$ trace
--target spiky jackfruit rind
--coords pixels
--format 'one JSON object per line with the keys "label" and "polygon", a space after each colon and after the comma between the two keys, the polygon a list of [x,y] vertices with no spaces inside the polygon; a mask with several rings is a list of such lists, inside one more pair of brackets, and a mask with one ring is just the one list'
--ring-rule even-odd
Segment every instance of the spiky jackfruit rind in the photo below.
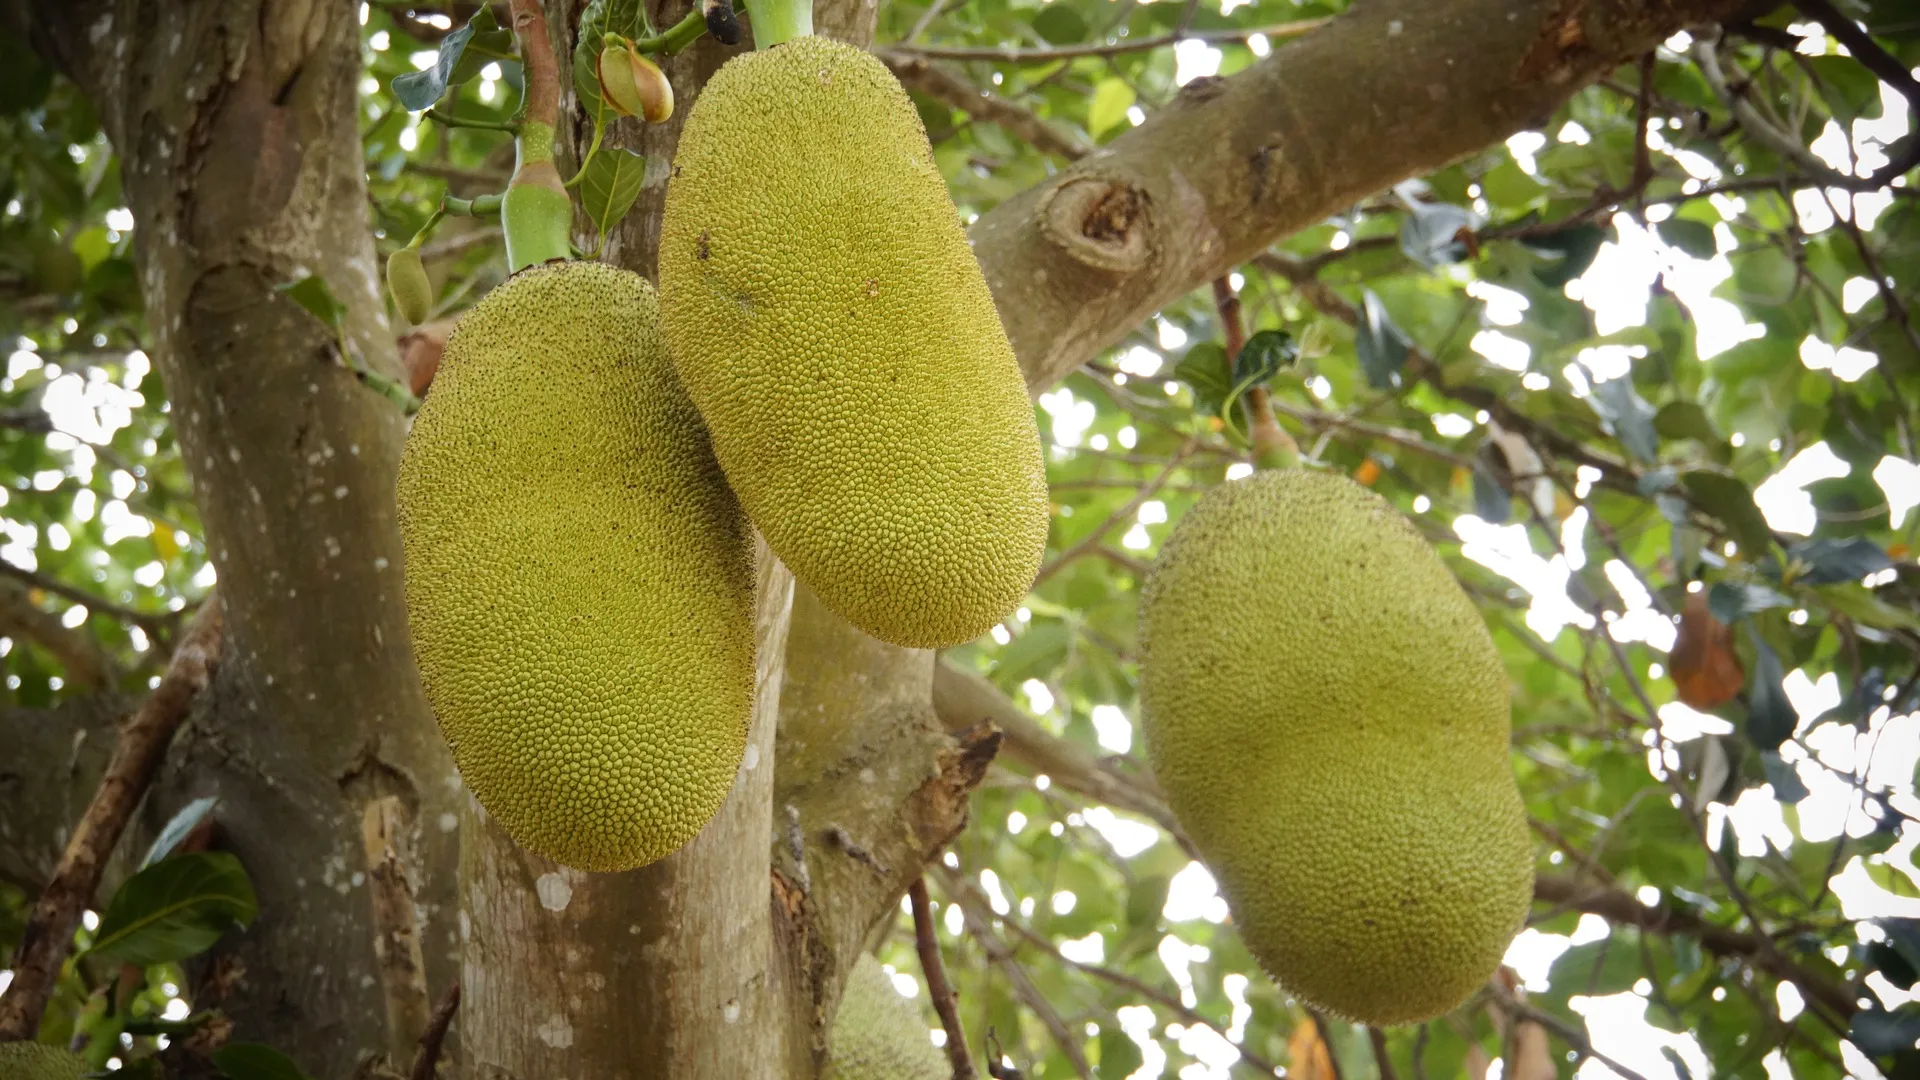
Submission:
{"label": "spiky jackfruit rind", "polygon": [[891,73],[865,50],[805,36],[728,62],[694,100],[677,151],[662,223],[660,270],[665,328],[678,372],[713,433],[715,451],[744,507],[776,553],[832,610],[877,638],[909,647],[948,646],[979,636],[1016,607],[1037,573],[1050,519],[1044,471],[1031,403],[990,294],[935,163],[916,110]]}
{"label": "spiky jackfruit rind", "polygon": [[468,788],[520,845],[570,867],[604,871],[645,865],[679,848],[705,825],[728,793],[743,758],[754,680],[753,575],[750,529],[715,464],[697,415],[674,379],[658,330],[654,293],[638,275],[593,262],[540,265],[513,276],[463,316],[449,338],[431,394],[415,421],[400,468],[398,500],[412,641],[426,691]]}
{"label": "spiky jackfruit rind", "polygon": [[901,996],[880,964],[869,954],[862,954],[849,974],[830,1034],[828,1062],[822,1080],[947,1080],[953,1074],[944,1054],[930,1043],[930,1030],[913,1001]]}
{"label": "spiky jackfruit rind", "polygon": [[80,1080],[87,1072],[86,1062],[80,1057],[58,1047],[32,1042],[0,1043],[0,1080]]}
{"label": "spiky jackfruit rind", "polygon": [[1524,921],[1531,897],[1532,855],[1525,814],[1509,764],[1509,688],[1501,660],[1478,612],[1424,538],[1382,498],[1341,476],[1295,469],[1266,472],[1213,489],[1185,514],[1163,548],[1144,587],[1142,615],[1142,722],[1150,761],[1175,813],[1218,879],[1247,946],[1283,987],[1333,1014],[1378,1025],[1414,1022],[1452,1010],[1486,982]]}

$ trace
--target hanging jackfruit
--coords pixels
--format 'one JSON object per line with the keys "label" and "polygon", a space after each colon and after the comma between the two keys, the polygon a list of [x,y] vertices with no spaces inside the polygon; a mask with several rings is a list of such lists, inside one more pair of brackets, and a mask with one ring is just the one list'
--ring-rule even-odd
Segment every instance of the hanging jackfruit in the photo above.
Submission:
{"label": "hanging jackfruit", "polygon": [[715,451],[746,511],[781,559],[835,612],[876,637],[903,646],[944,647],[979,636],[1015,608],[1036,576],[1047,533],[1049,509],[1037,429],[1017,364],[911,101],[884,65],[863,50],[821,38],[803,37],[728,61],[695,99],[677,150],[663,218],[659,273],[666,334],[681,379],[712,431]]}
{"label": "hanging jackfruit", "polygon": [[869,954],[862,954],[849,974],[830,1034],[829,1058],[822,1080],[945,1080],[953,1074],[944,1054],[933,1046],[929,1037],[930,1031],[913,1002],[899,994],[881,965]]}
{"label": "hanging jackfruit", "polygon": [[1209,491],[1180,521],[1153,566],[1142,599],[1142,723],[1151,764],[1179,820],[1216,876],[1249,949],[1290,992],[1338,1016],[1377,1025],[1414,1022],[1449,1011],[1487,981],[1523,922],[1531,899],[1532,857],[1525,812],[1509,764],[1509,689],[1502,662],[1475,607],[1424,538],[1382,498],[1341,476],[1291,469],[1260,473]]}
{"label": "hanging jackfruit", "polygon": [[754,683],[753,577],[750,530],[714,461],[697,415],[674,378],[658,328],[653,290],[638,275],[597,263],[556,261],[511,276],[462,317],[447,342],[440,369],[407,442],[397,483],[409,621],[423,683],[468,788],[517,843],[580,870],[620,870],[649,863],[677,849],[705,826],[729,790],[743,758]]}

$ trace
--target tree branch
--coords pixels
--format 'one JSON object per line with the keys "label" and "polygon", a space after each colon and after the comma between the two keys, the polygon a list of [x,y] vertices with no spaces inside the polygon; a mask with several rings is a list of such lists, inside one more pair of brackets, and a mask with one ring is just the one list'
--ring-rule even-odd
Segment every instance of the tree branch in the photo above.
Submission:
{"label": "tree branch", "polygon": [[954,990],[946,978],[924,878],[917,877],[909,887],[909,897],[916,938],[916,948],[928,987],[930,997],[947,1036],[945,1048],[952,1068],[953,1080],[972,1080],[976,1075],[965,1034],[957,1009]]}
{"label": "tree branch", "polygon": [[1184,40],[1215,42],[1245,41],[1257,34],[1276,41],[1303,36],[1330,22],[1325,17],[1258,27],[1187,31],[1131,40],[1123,37],[1109,43],[1091,43],[1041,48],[893,45],[886,49],[891,52],[929,59],[987,61],[1003,63],[1044,63],[1090,57],[1104,57],[1173,46]]}
{"label": "tree branch", "polygon": [[1738,960],[1797,986],[1808,999],[1816,1001],[1844,1019],[1860,1010],[1855,992],[1812,973],[1779,952],[1772,942],[1759,934],[1734,930],[1709,923],[1688,911],[1662,904],[1649,907],[1627,893],[1560,876],[1539,876],[1535,884],[1535,900],[1560,904],[1570,909],[1595,914],[1615,923],[1662,935],[1681,934],[1697,938],[1703,948],[1718,956]]}
{"label": "tree branch", "polygon": [[[1044,390],[1173,300],[1248,261],[1274,242],[1398,181],[1482,148],[1538,123],[1576,90],[1690,25],[1717,18],[1739,7],[1741,0],[1683,0],[1654,6],[1633,0],[1595,0],[1576,6],[1556,0],[1474,0],[1438,5],[1418,0],[1384,0],[1354,7],[1231,78],[1192,81],[1168,106],[1050,179],[1001,203],[972,226],[970,235],[1032,393]],[[1000,59],[1006,50],[988,50],[967,59]]]}
{"label": "tree branch", "polygon": [[1593,1047],[1591,1042],[1583,1032],[1559,1018],[1518,1000],[1499,986],[1497,979],[1489,983],[1489,991],[1500,1008],[1522,1019],[1536,1023],[1552,1031],[1579,1054],[1596,1060],[1626,1080],[1647,1080],[1643,1075],[1623,1065]]}
{"label": "tree branch", "polygon": [[906,54],[898,50],[881,50],[875,54],[906,87],[967,114],[977,121],[995,124],[1040,150],[1073,161],[1088,153],[1088,147],[1075,135],[1056,127],[1027,109],[1008,100],[978,88],[960,77],[934,66],[926,57]]}
{"label": "tree branch", "polygon": [[78,689],[93,690],[107,685],[112,677],[114,664],[92,635],[81,629],[67,627],[60,616],[47,612],[34,603],[27,588],[12,581],[0,580],[0,635],[27,639],[43,647],[59,662],[69,684]]}
{"label": "tree branch", "polygon": [[46,574],[18,566],[8,561],[0,560],[0,576],[12,578],[29,586],[64,598],[86,607],[89,612],[107,614],[140,627],[152,641],[160,641],[170,634],[180,617],[181,612],[145,612],[112,603],[87,591],[66,584]]}
{"label": "tree branch", "polygon": [[459,980],[450,983],[441,1000],[434,1010],[425,1029],[418,1040],[419,1047],[408,1080],[433,1080],[440,1057],[444,1040],[461,1000],[461,986]]}
{"label": "tree branch", "polygon": [[113,757],[92,801],[74,829],[57,870],[30,915],[13,962],[13,979],[0,1004],[0,1040],[33,1038],[82,913],[94,898],[107,860],[163,760],[173,736],[216,667],[223,639],[223,622],[218,601],[211,595],[188,629],[158,686],[122,729]]}
{"label": "tree branch", "polygon": [[1035,590],[1057,572],[1081,557],[1097,550],[1102,546],[1105,536],[1120,523],[1131,517],[1166,484],[1198,447],[1198,440],[1190,438],[1176,452],[1162,471],[1138,491],[1136,495],[1080,540],[1041,567],[1031,588]]}

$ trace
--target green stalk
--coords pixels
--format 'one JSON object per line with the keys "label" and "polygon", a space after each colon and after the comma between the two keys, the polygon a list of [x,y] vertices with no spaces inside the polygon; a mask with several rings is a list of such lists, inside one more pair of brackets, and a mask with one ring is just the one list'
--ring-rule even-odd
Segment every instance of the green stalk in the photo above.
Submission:
{"label": "green stalk", "polygon": [[674,54],[706,32],[707,27],[700,5],[696,3],[684,18],[660,35],[634,40],[634,47],[638,52]]}
{"label": "green stalk", "polygon": [[811,0],[745,0],[750,16],[756,50],[764,50],[789,40],[813,35]]}
{"label": "green stalk", "polygon": [[502,226],[510,272],[570,255],[571,201],[553,161],[559,95],[558,78],[545,17],[538,0],[512,0],[513,26],[519,42],[525,76],[524,120],[515,140],[517,167],[501,204]]}

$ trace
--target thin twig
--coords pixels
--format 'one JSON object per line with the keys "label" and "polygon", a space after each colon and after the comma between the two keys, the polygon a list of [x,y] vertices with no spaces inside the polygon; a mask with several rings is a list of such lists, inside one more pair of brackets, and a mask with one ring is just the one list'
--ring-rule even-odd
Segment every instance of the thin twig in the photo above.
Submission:
{"label": "thin twig", "polygon": [[1043,48],[927,46],[905,44],[888,46],[890,51],[935,59],[989,61],[1008,63],[1044,63],[1088,57],[1105,57],[1172,46],[1186,40],[1213,42],[1246,40],[1255,36],[1264,36],[1271,41],[1300,37],[1328,23],[1328,17],[1301,20],[1264,27],[1191,31],[1137,39],[1122,38],[1110,43],[1091,43]]}
{"label": "thin twig", "polygon": [[[1815,20],[1847,49],[1852,58],[1902,95],[1916,115],[1920,115],[1920,82],[1902,61],[1890,54],[1851,18],[1842,13],[1828,0],[1794,0],[1794,6]],[[1889,182],[1920,163],[1920,142],[1916,142],[1902,159],[1892,161],[1874,177]]]}
{"label": "thin twig", "polygon": [[457,977],[448,987],[432,1014],[424,1031],[418,1040],[419,1048],[414,1060],[409,1080],[432,1080],[441,1054],[444,1040],[461,1000],[461,985]]}
{"label": "thin twig", "polygon": [[0,1003],[0,1041],[34,1037],[77,924],[99,887],[104,866],[163,761],[171,739],[215,669],[224,637],[220,602],[210,594],[178,645],[159,684],[121,730],[113,755],[89,806],[73,830],[59,864],[30,915],[13,962],[13,979]]}
{"label": "thin twig", "polygon": [[1190,439],[1179,448],[1163,470],[1143,487],[1132,500],[1117,510],[1104,522],[1054,559],[1041,567],[1032,586],[1035,590],[1057,572],[1075,560],[1094,551],[1102,545],[1106,534],[1124,520],[1132,516],[1166,484],[1191,455],[1198,444],[1196,439]]}
{"label": "thin twig", "polygon": [[1489,991],[1500,1007],[1520,1018],[1537,1023],[1553,1032],[1578,1054],[1595,1059],[1627,1080],[1647,1080],[1644,1076],[1596,1049],[1584,1033],[1557,1017],[1517,1000],[1495,982],[1489,982]]}
{"label": "thin twig", "polygon": [[[950,888],[949,895],[957,897],[969,933],[984,949],[989,959],[1006,976],[1016,995],[1044,1025],[1081,1080],[1092,1080],[1092,1069],[1078,1038],[1048,1001],[1032,983],[1006,943],[995,934],[989,921],[965,893]],[[944,881],[951,883],[957,876],[937,867]]]}
{"label": "thin twig", "polygon": [[1090,150],[1077,136],[1056,127],[1026,108],[977,87],[960,77],[933,65],[926,57],[884,50],[875,54],[904,85],[953,108],[961,110],[977,121],[995,124],[1039,150],[1072,161],[1083,157]]}
{"label": "thin twig", "polygon": [[385,796],[368,803],[362,815],[362,834],[375,932],[374,953],[382,981],[391,1058],[396,1064],[404,1060],[428,1022],[430,1005],[413,890],[400,854],[400,838],[407,832],[405,810],[398,796]]}
{"label": "thin twig", "polygon": [[916,877],[909,887],[909,896],[916,936],[916,947],[933,1005],[946,1033],[946,1048],[954,1080],[972,1080],[976,1075],[965,1033],[958,1013],[955,992],[946,977],[924,877]]}
{"label": "thin twig", "polygon": [[140,627],[153,640],[158,641],[169,633],[180,617],[180,612],[145,612],[112,603],[87,591],[66,584],[43,573],[18,566],[6,560],[0,560],[0,575],[13,578],[37,589],[62,597],[87,608],[89,612],[107,614]]}
{"label": "thin twig", "polygon": [[1380,1080],[1398,1080],[1397,1073],[1392,1064],[1387,1046],[1385,1034],[1379,1027],[1369,1026],[1367,1030],[1373,1051]]}

